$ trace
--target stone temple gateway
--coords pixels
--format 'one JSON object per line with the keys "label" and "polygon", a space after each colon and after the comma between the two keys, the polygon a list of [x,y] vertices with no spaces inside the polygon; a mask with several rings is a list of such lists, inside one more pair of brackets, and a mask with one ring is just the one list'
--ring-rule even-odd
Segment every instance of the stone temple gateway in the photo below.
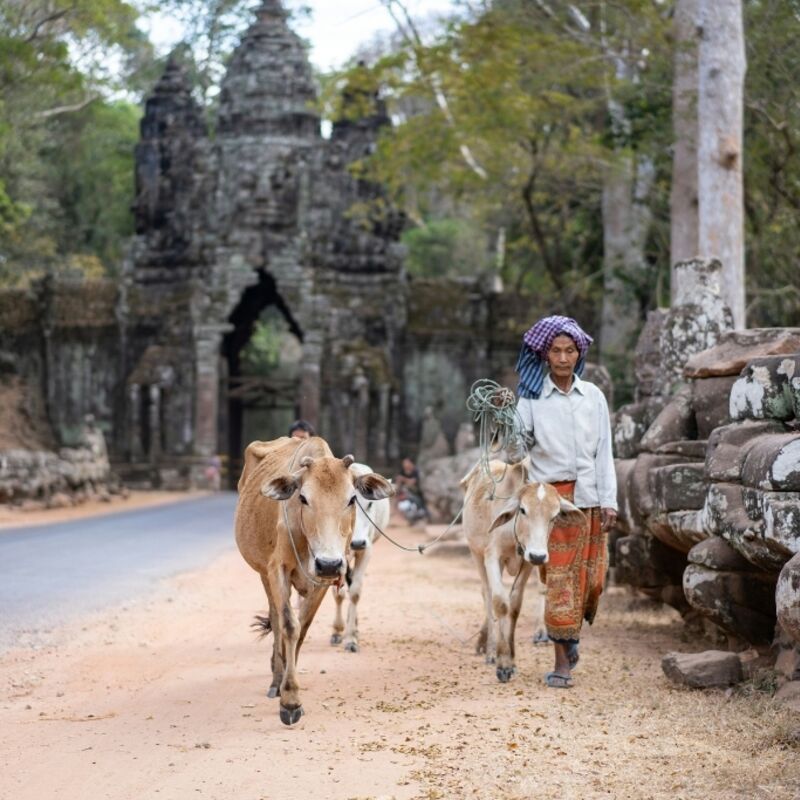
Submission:
{"label": "stone temple gateway", "polygon": [[[264,0],[234,54],[220,89],[219,107],[211,132],[180,63],[172,59],[146,102],[136,153],[135,235],[117,281],[44,280],[28,288],[0,291],[0,354],[8,354],[9,368],[26,392],[20,407],[42,407],[47,433],[31,449],[71,444],[89,413],[106,434],[113,467],[126,483],[178,487],[204,485],[212,456],[228,457],[233,480],[246,442],[285,434],[287,419],[303,417],[315,424],[337,453],[353,452],[357,458],[387,469],[416,446],[425,409],[432,406],[450,439],[468,416],[463,402],[473,380],[489,375],[513,385],[511,374],[522,332],[538,314],[549,312],[526,296],[498,291],[485,279],[410,280],[403,269],[402,216],[383,201],[380,188],[354,176],[352,164],[371,152],[380,129],[389,121],[380,99],[345,89],[343,103],[359,111],[335,123],[329,140],[322,137],[315,107],[316,91],[303,43],[289,28],[280,0]],[[250,375],[242,356],[258,321],[266,314],[282,328],[282,351],[294,353],[292,362],[266,374]]]}
{"label": "stone temple gateway", "polygon": [[[290,30],[277,1],[263,3],[233,56],[221,90],[214,138],[210,137],[180,67],[172,61],[148,101],[136,156],[137,197],[135,207],[137,234],[127,269],[127,309],[136,326],[127,355],[132,370],[127,381],[130,460],[210,456],[222,450],[241,453],[244,406],[251,402],[294,406],[291,412],[314,421],[334,441],[366,458],[368,453],[388,458],[393,396],[390,376],[398,372],[399,341],[405,322],[401,251],[397,243],[403,220],[395,213],[379,219],[366,213],[359,219],[348,213],[355,203],[374,198],[377,190],[352,177],[349,165],[369,152],[379,128],[388,121],[380,102],[373,98],[370,116],[335,124],[330,140],[321,139],[314,83],[302,43]],[[299,372],[291,378],[243,382],[240,354],[263,310],[274,305],[302,347]],[[265,431],[265,438],[285,432]]]}

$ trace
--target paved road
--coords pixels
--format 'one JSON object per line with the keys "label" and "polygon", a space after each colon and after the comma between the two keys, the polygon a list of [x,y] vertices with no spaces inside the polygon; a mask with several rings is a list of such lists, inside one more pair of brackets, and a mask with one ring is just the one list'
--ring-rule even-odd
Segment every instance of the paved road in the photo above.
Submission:
{"label": "paved road", "polygon": [[0,651],[18,644],[35,643],[42,634],[73,618],[141,595],[165,577],[202,566],[233,545],[233,516],[237,495],[228,492],[196,499],[182,500],[171,504],[49,525],[0,531]]}

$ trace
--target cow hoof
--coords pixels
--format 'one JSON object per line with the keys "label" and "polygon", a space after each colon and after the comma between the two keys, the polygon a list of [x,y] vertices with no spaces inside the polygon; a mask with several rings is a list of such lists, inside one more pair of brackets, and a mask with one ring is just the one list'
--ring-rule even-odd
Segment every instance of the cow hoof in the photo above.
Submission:
{"label": "cow hoof", "polygon": [[337,633],[333,633],[330,639],[330,644],[333,645],[337,645],[341,644],[342,640],[342,636]]}
{"label": "cow hoof", "polygon": [[496,674],[499,681],[503,683],[509,682],[511,678],[515,671],[513,667],[498,667],[496,670]]}
{"label": "cow hoof", "polygon": [[289,726],[297,723],[304,713],[302,706],[291,709],[281,705],[279,713],[282,723]]}
{"label": "cow hoof", "polygon": [[279,687],[275,686],[270,686],[267,693],[267,698],[274,699],[280,695],[280,691]]}
{"label": "cow hoof", "polygon": [[355,642],[348,642],[344,648],[347,652],[356,653],[359,651],[359,645]]}

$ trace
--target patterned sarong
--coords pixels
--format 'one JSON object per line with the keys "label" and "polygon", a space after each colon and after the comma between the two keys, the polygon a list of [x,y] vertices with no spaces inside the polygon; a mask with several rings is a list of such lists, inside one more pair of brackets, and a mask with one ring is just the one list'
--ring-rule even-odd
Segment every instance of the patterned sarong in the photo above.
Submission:
{"label": "patterned sarong", "polygon": [[[607,545],[607,534],[601,531],[600,507],[582,509],[586,516],[588,525],[555,525],[550,535],[548,548],[549,556],[546,572],[546,593],[545,622],[548,634],[552,640],[565,643],[578,642],[582,621],[593,622],[603,587],[608,564]],[[561,495],[572,501],[575,482],[561,482],[552,484]]]}

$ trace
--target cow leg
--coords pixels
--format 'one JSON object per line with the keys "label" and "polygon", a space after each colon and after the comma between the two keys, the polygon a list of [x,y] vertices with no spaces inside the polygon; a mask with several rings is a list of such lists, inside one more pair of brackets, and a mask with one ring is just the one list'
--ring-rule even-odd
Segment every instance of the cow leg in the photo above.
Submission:
{"label": "cow leg", "polygon": [[366,568],[371,556],[371,548],[369,544],[365,549],[356,553],[349,588],[349,596],[350,602],[348,610],[347,621],[344,637],[344,649],[350,652],[358,652],[358,622],[357,611],[364,579]]}
{"label": "cow leg", "polygon": [[280,692],[280,686],[283,678],[284,668],[284,663],[282,654],[283,644],[281,640],[279,621],[276,604],[270,592],[269,583],[263,574],[261,578],[268,600],[270,622],[273,635],[273,647],[271,660],[272,680],[267,695],[270,699],[278,696]]}
{"label": "cow leg", "polygon": [[478,637],[476,644],[476,654],[486,654],[486,663],[494,663],[494,641],[493,636],[490,641],[492,611],[491,613],[491,598],[485,566],[482,557],[473,551],[473,555],[481,580],[481,588],[484,605],[484,619]]}
{"label": "cow leg", "polygon": [[509,642],[510,635],[509,610],[510,602],[508,593],[502,582],[502,574],[499,557],[495,552],[487,551],[484,561],[488,578],[492,601],[492,609],[495,619],[494,623],[496,648],[496,674],[499,681],[508,683],[513,673],[513,660],[510,649]]}
{"label": "cow leg", "polygon": [[296,649],[300,631],[300,625],[291,602],[290,582],[287,573],[281,568],[277,573],[265,576],[268,595],[274,603],[276,613],[273,634],[279,641],[282,648],[284,667],[283,677],[279,688],[280,700],[279,716],[282,722],[287,725],[295,724],[301,717],[303,712],[300,700],[296,669]]}
{"label": "cow leg", "polygon": [[534,632],[533,643],[537,645],[540,644],[547,644],[549,640],[544,621],[546,600],[546,567],[541,565],[538,569],[538,576],[539,578],[533,605],[534,621]]}
{"label": "cow leg", "polygon": [[308,630],[326,593],[325,586],[316,587],[308,593],[300,608],[300,619],[299,617],[300,631],[296,651],[296,655],[298,656]]}
{"label": "cow leg", "polygon": [[347,591],[346,587],[343,583],[341,586],[332,586],[331,592],[335,600],[335,613],[333,625],[333,631],[330,641],[331,645],[339,645],[342,641],[342,637],[345,627],[342,605]]}
{"label": "cow leg", "polygon": [[515,632],[522,605],[525,589],[530,575],[532,571],[532,565],[523,562],[511,592],[509,614],[510,619],[509,630],[509,646],[512,663],[512,669],[515,670]]}

